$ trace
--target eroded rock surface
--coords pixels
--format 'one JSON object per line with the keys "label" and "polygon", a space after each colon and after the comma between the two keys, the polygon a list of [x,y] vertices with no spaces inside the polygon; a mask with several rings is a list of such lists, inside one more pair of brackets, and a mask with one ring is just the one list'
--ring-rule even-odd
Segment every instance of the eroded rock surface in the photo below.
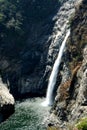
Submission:
{"label": "eroded rock surface", "polygon": [[[71,24],[71,34],[69,39],[67,42],[66,52],[68,52],[64,54],[69,54],[67,58],[63,58],[67,60],[63,61],[63,66],[61,74],[62,79],[58,87],[57,92],[57,96],[56,94],[54,105],[52,109],[52,113],[49,120],[52,124],[57,125],[63,129],[67,129],[67,123],[71,123],[69,125],[73,126],[73,125],[77,119],[79,119],[82,117],[87,116],[87,1],[85,0],[83,0],[79,6],[76,5],[76,10],[73,18]],[[67,64],[67,68],[66,66]]]}

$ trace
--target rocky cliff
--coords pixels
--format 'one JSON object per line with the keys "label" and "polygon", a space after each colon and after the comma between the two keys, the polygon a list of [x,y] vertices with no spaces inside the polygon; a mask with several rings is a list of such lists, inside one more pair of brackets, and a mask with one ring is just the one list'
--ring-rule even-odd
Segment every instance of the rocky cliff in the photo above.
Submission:
{"label": "rocky cliff", "polygon": [[0,2],[0,52],[0,74],[3,80],[3,82],[9,84],[9,87],[11,92],[15,97],[15,98],[24,96],[25,97],[27,96],[44,95],[46,90],[47,85],[46,80],[42,81],[42,77],[43,77],[46,65],[47,60],[46,60],[48,52],[49,46],[51,44],[51,40],[50,35],[52,34],[55,21],[53,18],[56,14],[63,1],[61,2],[54,0],[49,1],[43,0],[44,1],[38,0],[29,0],[25,1],[25,0],[21,1],[21,0],[17,1],[17,0],[13,1],[5,0],[6,1],[2,0]]}
{"label": "rocky cliff", "polygon": [[68,121],[73,129],[73,122],[74,124],[76,120],[81,118],[82,117],[86,117],[87,115],[87,75],[87,2],[86,0],[82,0],[81,4],[75,6],[75,12],[70,20],[71,35],[67,42],[67,46],[65,52],[63,60],[63,67],[64,68],[60,69],[61,80],[59,86],[58,84],[57,92],[57,96],[56,94],[54,105],[52,109],[50,118],[50,122],[56,125],[58,125],[62,128],[67,129],[67,126]]}
{"label": "rocky cliff", "polygon": [[59,1],[55,0],[26,0],[28,1],[22,0],[17,0],[13,1],[5,0],[1,0],[0,3],[0,74],[2,79],[4,83],[6,83],[9,88],[11,93],[17,98],[27,97],[34,96],[40,96],[45,95],[47,87],[49,77],[52,70],[53,65],[59,51],[59,49],[66,34],[68,28],[71,28],[71,34],[68,40],[65,48],[64,53],[60,67],[60,70],[57,77],[57,81],[55,86],[54,95],[56,95],[53,107],[51,111],[51,120],[54,124],[58,123],[63,126],[65,121],[66,122],[72,121],[82,116],[86,115],[86,107],[87,103],[86,99],[87,97],[86,93],[87,81],[87,26],[87,4],[86,0],[85,0],[80,4],[78,2],[82,0],[77,1],[73,0],[63,0]]}
{"label": "rocky cliff", "polygon": [[[54,61],[55,60],[61,44],[68,26],[67,27],[68,20],[71,14],[74,10],[74,0],[73,1],[69,0],[61,0],[63,1],[51,0],[26,0],[28,1],[22,0],[14,0],[16,1],[8,0],[1,0],[0,3],[0,75],[4,84],[7,84],[7,86],[15,98],[21,98],[45,95],[47,87],[49,76],[51,72]],[[6,100],[5,103],[1,109],[5,115],[6,116],[7,116],[7,112],[5,112],[6,110],[9,114],[10,107],[12,107],[12,113],[13,111],[14,105],[10,103],[11,102]],[[8,89],[6,95],[5,99],[12,100],[12,96],[9,96],[9,94]],[[3,86],[3,89],[2,94],[4,94],[5,90]],[[1,96],[4,97],[5,95]]]}
{"label": "rocky cliff", "polygon": [[1,46],[0,47],[0,74],[3,80],[3,82],[9,84],[9,87],[11,92],[15,97],[15,98],[19,97],[36,96],[45,95],[47,87],[49,76],[52,69],[53,64],[55,60],[61,44],[66,32],[68,25],[67,27],[68,20],[70,16],[74,10],[74,4],[75,0],[66,0],[58,1],[60,0],[48,1],[45,0],[41,1],[42,0],[35,1],[31,0],[23,1],[18,0],[20,1],[15,0],[14,2],[12,1],[1,0],[0,3],[0,35]]}

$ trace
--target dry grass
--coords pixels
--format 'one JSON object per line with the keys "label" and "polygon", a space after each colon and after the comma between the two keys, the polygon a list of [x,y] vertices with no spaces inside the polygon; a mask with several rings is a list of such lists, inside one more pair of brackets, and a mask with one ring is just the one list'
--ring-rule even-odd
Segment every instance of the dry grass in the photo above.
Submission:
{"label": "dry grass", "polygon": [[77,72],[80,68],[82,64],[82,62],[78,62],[72,71],[72,78],[75,76]]}
{"label": "dry grass", "polygon": [[62,101],[65,100],[69,97],[68,90],[71,84],[71,80],[70,80],[68,81],[67,81],[63,84],[61,84],[60,91],[60,99],[58,100]]}
{"label": "dry grass", "polygon": [[69,96],[69,89],[73,82],[72,82],[77,73],[77,72],[81,66],[82,63],[80,61],[73,70],[72,68],[72,75],[71,79],[70,79],[64,83],[62,85],[61,83],[60,90],[60,96],[59,101],[63,101],[67,99]]}
{"label": "dry grass", "polygon": [[54,126],[50,126],[52,127],[48,127],[47,130],[60,130]]}

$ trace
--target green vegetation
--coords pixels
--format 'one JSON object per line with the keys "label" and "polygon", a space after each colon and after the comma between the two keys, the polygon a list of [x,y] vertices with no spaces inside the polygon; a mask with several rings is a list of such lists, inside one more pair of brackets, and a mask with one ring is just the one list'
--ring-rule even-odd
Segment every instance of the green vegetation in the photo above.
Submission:
{"label": "green vegetation", "polygon": [[87,118],[83,118],[76,124],[76,128],[79,130],[87,130]]}
{"label": "green vegetation", "polygon": [[82,118],[78,120],[76,124],[71,124],[73,125],[69,124],[67,126],[67,128],[70,130],[87,130],[87,117],[83,118]]}
{"label": "green vegetation", "polygon": [[5,48],[4,49],[5,51],[6,46],[8,51],[8,48],[11,44],[13,47],[14,48],[16,49],[14,50],[19,50],[25,39],[24,36],[26,32],[25,31],[24,22],[23,24],[24,20],[22,13],[22,10],[19,4],[19,0],[13,0],[15,1],[9,0],[0,0],[0,39],[1,43],[0,43],[2,47],[4,45]]}
{"label": "green vegetation", "polygon": [[[55,13],[58,6],[60,6],[60,4],[59,0],[35,0],[37,1],[31,0],[0,0],[0,45],[4,47],[1,53],[1,55],[3,51],[5,56],[15,58],[13,57],[18,57],[19,53],[26,45],[29,38],[29,33],[31,33],[31,29],[33,26],[33,24],[39,24],[41,22],[46,21],[47,18],[51,15]],[[12,53],[10,54],[7,52],[11,52],[12,50]],[[11,50],[10,48],[11,45]],[[14,51],[14,55],[13,53]]]}

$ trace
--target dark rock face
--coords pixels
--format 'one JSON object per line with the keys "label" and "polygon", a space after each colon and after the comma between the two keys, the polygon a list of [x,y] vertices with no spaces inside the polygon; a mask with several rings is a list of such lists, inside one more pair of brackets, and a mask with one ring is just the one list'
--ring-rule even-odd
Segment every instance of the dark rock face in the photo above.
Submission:
{"label": "dark rock face", "polygon": [[[9,6],[9,1],[7,4],[9,7],[9,10],[7,14],[5,14],[5,9],[3,15],[7,15],[5,16],[10,18],[8,19],[3,24],[2,22],[0,28],[1,26],[2,31],[0,33],[1,44],[0,49],[0,73],[4,83],[7,83],[9,87],[11,92],[15,97],[15,98],[19,98],[33,96],[38,96],[45,95],[49,76],[52,69],[53,64],[58,52],[63,39],[64,39],[65,33],[67,29],[67,25],[68,19],[73,11],[74,11],[74,4],[72,0],[58,2],[57,0],[52,0],[48,1],[44,0],[42,1],[40,0],[36,1],[38,0],[33,1],[33,0],[22,1],[18,0],[20,1],[11,2]],[[2,6],[6,3],[2,2],[4,3],[0,3],[2,8]],[[15,10],[11,10],[13,6],[14,5]]]}
{"label": "dark rock face", "polygon": [[[51,38],[50,40],[49,38],[52,33],[53,28],[54,26],[55,20],[53,20],[54,15],[56,14],[61,4],[61,3],[55,0],[50,0],[52,1],[46,0],[26,0],[28,1],[22,0],[24,1],[19,0],[19,4],[18,1],[13,2],[11,1],[5,1],[5,4],[4,2],[0,2],[1,7],[6,6],[3,10],[2,15],[6,17],[5,21],[1,22],[0,29],[1,27],[0,37],[1,41],[0,50],[0,74],[3,80],[3,82],[9,84],[10,90],[12,94],[16,97],[20,97],[23,94],[25,98],[25,94],[27,93],[27,96],[33,96],[34,94],[39,95],[44,95],[46,90],[47,84],[44,79],[43,83],[41,77],[42,79],[46,66],[48,49],[51,42]],[[4,9],[7,8],[8,12]],[[9,10],[8,8],[7,6],[9,6]],[[44,86],[43,84],[44,81]]]}
{"label": "dark rock face", "polygon": [[1,107],[0,114],[0,123],[4,121],[10,117],[14,112],[15,110],[14,109],[14,105],[10,104],[6,105],[8,104],[4,105],[5,106]]}

